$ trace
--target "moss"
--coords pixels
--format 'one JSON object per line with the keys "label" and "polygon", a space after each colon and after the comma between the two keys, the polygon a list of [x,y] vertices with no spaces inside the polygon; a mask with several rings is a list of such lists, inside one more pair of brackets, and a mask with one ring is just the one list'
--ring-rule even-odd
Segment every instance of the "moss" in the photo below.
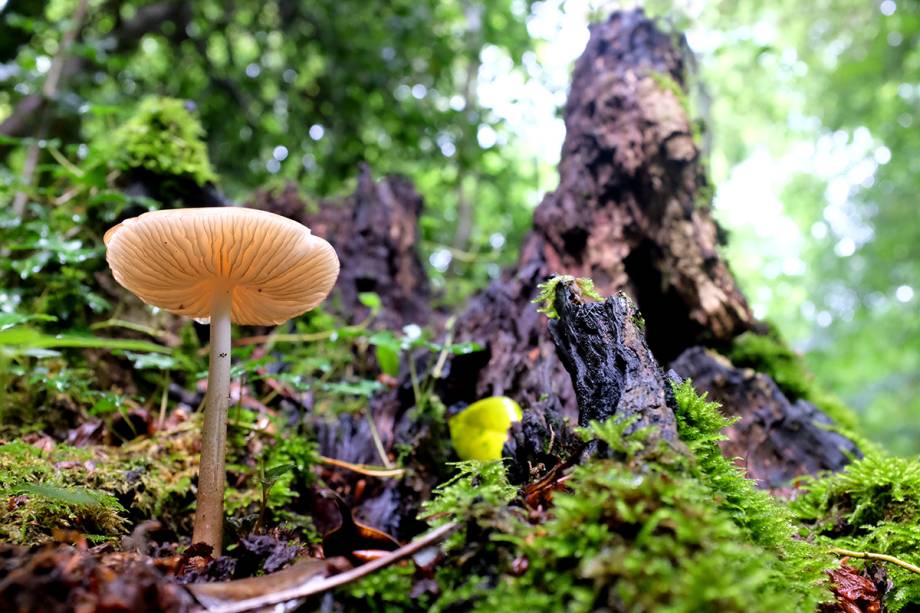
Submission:
{"label": "moss", "polygon": [[538,305],[537,311],[544,314],[550,319],[558,318],[558,314],[555,309],[555,303],[556,289],[560,283],[572,283],[583,298],[599,301],[603,301],[604,297],[596,290],[593,280],[589,278],[576,278],[571,275],[554,275],[552,278],[538,285],[539,295],[531,302]]}
{"label": "moss", "polygon": [[421,610],[432,612],[448,610],[466,610],[470,604],[481,599],[488,590],[490,582],[477,574],[474,569],[488,568],[494,573],[497,546],[490,537],[511,531],[510,520],[517,512],[507,505],[517,496],[518,490],[509,484],[501,461],[483,462],[473,460],[451,464],[456,471],[454,476],[436,489],[431,500],[424,504],[421,516],[435,526],[451,521],[460,523],[464,527],[454,532],[440,547],[450,557],[448,562],[438,564],[435,579],[440,589],[436,599],[432,596],[413,597],[413,570],[406,566],[391,567],[336,591],[336,598],[342,610],[394,611]]}
{"label": "moss", "polygon": [[109,460],[100,452],[58,445],[50,451],[44,451],[20,440],[0,445],[0,541],[31,544],[49,541],[55,529],[73,529],[81,532],[93,540],[105,540],[123,534],[127,525],[125,509],[112,494],[110,484],[125,475],[97,468]]}
{"label": "moss", "polygon": [[199,416],[168,431],[159,432],[152,436],[139,439],[119,448],[120,461],[128,468],[131,479],[125,481],[120,487],[121,494],[130,500],[130,506],[136,519],[155,518],[179,534],[191,534],[194,496],[193,482],[197,474],[200,439]]}
{"label": "moss", "polygon": [[652,464],[647,472],[638,474],[630,467],[615,460],[596,461],[576,469],[570,482],[571,491],[554,497],[554,517],[538,528],[524,529],[513,541],[529,562],[529,570],[519,578],[502,581],[481,600],[477,610],[592,611],[600,609],[640,611],[689,611],[710,610],[733,611],[789,611],[813,607],[813,602],[803,603],[799,594],[784,587],[788,579],[780,574],[778,557],[765,548],[749,543],[734,521],[713,505],[710,490],[694,479],[675,479],[671,471]]}
{"label": "moss", "polygon": [[802,399],[812,403],[819,408],[832,419],[849,435],[857,431],[857,420],[855,414],[838,399],[820,388],[798,354],[793,351],[774,333],[770,335],[759,335],[752,332],[747,332],[735,338],[728,357],[737,366],[751,368],[770,376],[791,400]]}
{"label": "moss", "polygon": [[[796,517],[807,524],[820,545],[842,547],[847,549],[892,555],[915,565],[920,564],[920,458],[897,458],[876,453],[852,463],[842,472],[819,478],[806,479],[802,485],[802,493],[790,506]],[[897,611],[909,604],[920,605],[920,576],[893,564],[887,564],[886,569],[895,587],[886,596],[886,606],[892,611]],[[857,560],[851,560],[852,564],[862,564]]]}
{"label": "moss", "polygon": [[793,517],[787,506],[755,486],[755,482],[745,477],[743,470],[723,455],[717,442],[726,438],[722,432],[736,420],[722,416],[717,403],[707,401],[706,396],[698,394],[688,380],[673,387],[677,406],[675,413],[680,438],[690,449],[694,456],[691,472],[709,488],[720,509],[742,530],[749,542],[769,549],[777,555],[777,570],[791,591],[797,591],[804,601],[827,599],[828,595],[824,572],[833,564],[830,556],[796,538],[798,530]]}
{"label": "moss", "polygon": [[112,134],[110,144],[114,167],[124,170],[144,169],[156,175],[190,178],[200,185],[217,180],[211,166],[204,141],[204,130],[197,118],[189,111],[184,101],[171,98],[152,97],[143,100],[134,114]]}
{"label": "moss", "polygon": [[682,86],[670,75],[662,72],[654,71],[650,71],[649,75],[659,88],[674,95],[677,100],[688,117],[692,115],[691,111],[689,98]]}
{"label": "moss", "polygon": [[365,611],[370,613],[407,611],[407,609],[426,610],[427,598],[413,598],[412,593],[414,569],[413,565],[404,563],[385,568],[369,575],[363,579],[345,586],[335,592],[336,596],[344,611]]}
{"label": "moss", "polygon": [[692,119],[694,114],[689,96],[682,86],[669,74],[656,71],[652,71],[648,73],[650,77],[662,91],[671,93],[678,102],[684,112],[689,123],[693,140],[698,146],[702,141],[703,130],[701,122]]}

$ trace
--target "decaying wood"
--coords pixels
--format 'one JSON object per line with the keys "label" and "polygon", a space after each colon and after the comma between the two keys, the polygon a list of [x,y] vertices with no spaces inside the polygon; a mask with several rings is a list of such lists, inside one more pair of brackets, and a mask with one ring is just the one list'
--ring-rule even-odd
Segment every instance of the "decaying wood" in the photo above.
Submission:
{"label": "decaying wood", "polygon": [[[646,429],[646,449],[657,449],[655,442],[663,440],[672,446],[679,445],[674,414],[675,400],[664,374],[646,342],[641,319],[633,302],[624,293],[609,297],[603,302],[585,301],[576,283],[562,282],[555,289],[554,308],[559,317],[549,322],[549,331],[559,356],[572,381],[578,405],[578,425],[585,427],[592,421],[603,422],[611,418],[630,423],[625,432]],[[511,440],[505,445],[506,468],[512,482],[523,482],[563,463],[595,454],[598,450],[595,445],[582,450],[580,439],[572,432],[570,424],[559,419],[557,406],[544,399],[543,406],[527,411],[522,422],[513,426]]]}
{"label": "decaying wood", "polygon": [[790,401],[770,377],[752,370],[736,368],[726,358],[697,346],[686,351],[670,365],[680,376],[690,378],[698,391],[707,392],[710,399],[719,402],[727,415],[739,417],[739,421],[728,429],[728,441],[723,441],[722,448],[726,456],[739,458],[749,475],[763,487],[778,488],[785,486],[796,476],[828,470],[835,471],[842,469],[852,457],[862,456],[853,442],[830,429],[831,420],[812,404],[804,400]]}
{"label": "decaying wood", "polygon": [[[435,391],[448,407],[491,395],[511,395],[525,408],[523,421],[514,427],[506,453],[512,458],[510,474],[518,482],[550,470],[570,443],[562,417],[576,421],[581,392],[591,394],[599,415],[620,403],[612,389],[578,388],[592,383],[589,362],[574,368],[575,386],[565,364],[574,359],[574,344],[556,327],[557,348],[546,319],[532,304],[539,283],[555,273],[592,277],[601,292],[612,296],[621,291],[634,298],[644,318],[647,346],[658,363],[666,364],[694,346],[727,347],[735,336],[759,327],[718,251],[718,229],[710,214],[705,173],[680,91],[684,81],[685,55],[672,38],[639,11],[615,13],[607,22],[593,26],[589,43],[577,63],[565,113],[567,134],[559,166],[560,186],[540,204],[517,264],[473,300],[458,319],[456,339],[478,342],[485,350],[451,358]],[[417,198],[408,186],[387,180],[374,184],[365,170],[351,204],[355,211],[324,207],[310,222],[343,250],[343,302],[352,307],[361,288],[379,291],[385,304],[415,321],[422,321],[429,290],[415,252]],[[788,402],[778,404],[765,438],[754,406],[738,402],[726,409],[746,417],[733,431],[741,456],[751,458],[752,475],[770,485],[799,474],[840,467],[855,446],[841,436],[817,433],[822,414]],[[412,456],[413,479],[381,485],[356,504],[356,517],[402,539],[422,528],[410,519],[439,476],[423,455]],[[417,449],[435,448],[446,433],[417,422],[412,409],[415,399],[407,379],[399,387],[372,400],[370,409],[387,451],[402,443]],[[354,463],[376,462],[371,433],[363,417],[343,416],[336,422],[318,425],[322,453]],[[642,386],[633,406],[666,421],[665,386],[646,397]],[[779,435],[779,424],[797,424],[807,441]],[[387,297],[379,280],[389,275],[395,296]],[[600,350],[630,355],[629,344]],[[368,283],[366,270],[377,270],[374,286]],[[373,235],[379,228],[390,228],[383,237]],[[588,336],[573,335],[581,345]],[[387,193],[405,194],[392,200]],[[637,378],[647,383],[652,375]]]}
{"label": "decaying wood", "polygon": [[[635,299],[645,320],[648,346],[663,365],[695,346],[726,348],[739,333],[760,328],[717,249],[719,230],[710,214],[705,175],[680,90],[684,82],[685,57],[672,36],[664,33],[640,11],[616,13],[606,22],[592,27],[590,40],[576,66],[565,114],[567,133],[559,166],[560,184],[535,211],[533,230],[526,237],[518,264],[474,299],[460,319],[458,338],[479,342],[486,351],[454,359],[440,391],[448,404],[495,394],[508,394],[548,416],[525,416],[524,425],[538,439],[554,420],[553,403],[540,399],[549,394],[569,417],[577,415],[577,395],[553,346],[546,323],[530,304],[538,284],[553,273],[590,277],[605,295],[623,291]],[[851,441],[820,429],[827,418],[813,407],[778,400],[770,420],[739,395],[725,406],[730,413],[746,416],[731,432],[743,457],[752,457],[752,476],[770,483],[827,468],[839,469],[856,449]],[[761,375],[745,384],[757,386],[769,377]],[[684,360],[685,374],[698,371]]]}
{"label": "decaying wood", "polygon": [[637,310],[629,298],[621,294],[599,303],[583,303],[573,283],[561,283],[556,290],[555,306],[559,318],[550,321],[549,329],[561,360],[572,379],[579,408],[578,425],[587,426],[591,420],[602,422],[614,417],[633,422],[633,428],[652,428],[653,436],[674,442],[677,438],[673,407],[668,405],[667,385],[660,367],[647,346]]}

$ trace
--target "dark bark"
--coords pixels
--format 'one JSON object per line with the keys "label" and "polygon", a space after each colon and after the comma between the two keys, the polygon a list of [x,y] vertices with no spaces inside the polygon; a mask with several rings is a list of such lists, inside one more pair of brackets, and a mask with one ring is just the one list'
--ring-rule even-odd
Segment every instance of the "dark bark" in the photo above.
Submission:
{"label": "dark bark", "polygon": [[[611,419],[629,422],[626,433],[646,429],[645,449],[654,451],[662,440],[673,447],[679,447],[674,414],[675,401],[666,378],[646,343],[642,321],[633,302],[622,293],[600,302],[585,302],[576,283],[564,282],[557,285],[554,304],[558,317],[550,322],[549,331],[561,361],[572,380],[578,405],[578,425],[585,427],[593,421],[602,422]],[[555,399],[545,399],[525,412],[522,422],[513,427],[512,436],[504,451],[509,477],[513,482],[526,482],[530,477],[542,475],[554,467],[577,458],[583,459],[604,452],[595,444],[583,449],[570,424],[562,420]]]}
{"label": "dark bark", "polygon": [[617,295],[599,303],[583,303],[574,284],[559,284],[554,304],[559,316],[550,322],[549,330],[561,360],[572,379],[579,408],[578,424],[585,427],[592,421],[605,421],[611,418],[633,421],[632,429],[651,428],[653,438],[662,438],[672,442],[677,439],[673,408],[668,406],[665,379],[657,362],[647,346],[636,308],[625,295]]}
{"label": "dark bark", "polygon": [[740,458],[749,476],[768,488],[784,487],[796,476],[828,470],[841,470],[849,461],[848,456],[861,457],[861,453],[852,441],[829,429],[832,425],[831,420],[812,404],[804,400],[790,401],[770,377],[752,370],[736,368],[724,357],[696,346],[684,352],[671,366],[680,376],[690,378],[698,391],[708,393],[710,399],[719,402],[727,415],[741,418],[727,432],[729,439],[721,444],[726,456]]}

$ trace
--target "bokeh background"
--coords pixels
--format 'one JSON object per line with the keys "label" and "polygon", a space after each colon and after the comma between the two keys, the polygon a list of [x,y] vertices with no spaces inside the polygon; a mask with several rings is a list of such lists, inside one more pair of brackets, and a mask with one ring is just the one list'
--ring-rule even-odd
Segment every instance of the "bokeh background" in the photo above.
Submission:
{"label": "bokeh background", "polygon": [[[412,179],[427,203],[422,220],[423,254],[444,306],[458,305],[516,258],[517,247],[544,192],[553,189],[564,130],[560,117],[573,63],[587,40],[589,23],[637,2],[490,0],[317,0],[306,2],[259,0],[0,0],[0,230],[4,234],[0,312],[53,313],[60,325],[80,328],[109,307],[93,290],[94,269],[103,270],[102,246],[80,235],[79,224],[97,208],[123,206],[110,182],[113,162],[125,154],[125,123],[151,95],[180,99],[200,120],[211,166],[195,167],[196,151],[188,151],[188,176],[212,183],[232,201],[245,203],[256,190],[279,189],[291,182],[314,199],[346,194],[354,188],[358,164],[366,161],[376,174],[403,173]],[[821,384],[857,410],[867,434],[897,454],[920,453],[920,4],[915,0],[648,1],[644,9],[681,33],[695,58],[690,103],[702,130],[718,219],[728,232],[727,257],[759,316],[773,323],[805,358]],[[198,137],[194,126],[176,139]]]}

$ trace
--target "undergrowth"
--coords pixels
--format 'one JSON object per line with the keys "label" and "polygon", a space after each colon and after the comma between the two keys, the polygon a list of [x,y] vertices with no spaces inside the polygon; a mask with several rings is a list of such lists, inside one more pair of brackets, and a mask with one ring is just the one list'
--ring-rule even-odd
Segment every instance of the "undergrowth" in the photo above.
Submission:
{"label": "undergrowth", "polygon": [[[825,547],[840,547],[851,550],[887,554],[920,566],[920,457],[910,459],[874,454],[851,464],[841,472],[820,478],[806,479],[803,484],[804,493],[791,503],[791,508],[797,519],[808,525],[818,544]],[[920,576],[894,564],[886,564],[885,568],[894,586],[885,599],[890,611],[897,612],[909,604],[920,605]],[[865,565],[861,560],[851,560],[853,565]]]}
{"label": "undergrowth", "polygon": [[[461,527],[442,548],[447,557],[436,570],[437,596],[425,601],[426,610],[627,611],[810,611],[831,598],[824,570],[834,564],[831,556],[799,539],[788,508],[754,486],[719,450],[718,441],[729,422],[718,411],[717,405],[696,394],[689,382],[675,388],[680,439],[692,451],[689,457],[669,447],[649,449],[644,430],[627,435],[629,422],[592,423],[582,435],[604,441],[611,457],[578,464],[566,482],[566,491],[554,494],[550,509],[531,509],[508,483],[500,464],[461,463],[456,477],[436,490],[434,499],[426,505],[426,517],[434,523],[457,521]],[[398,606],[370,593],[363,582],[341,591],[344,599],[369,595],[371,611]],[[408,597],[400,606],[404,609],[419,609]]]}
{"label": "undergrowth", "polygon": [[122,170],[144,169],[162,177],[189,177],[200,185],[217,179],[212,168],[204,139],[204,129],[185,101],[173,98],[149,97],[142,101],[133,115],[111,134],[110,146],[107,150],[112,156],[112,165]]}

